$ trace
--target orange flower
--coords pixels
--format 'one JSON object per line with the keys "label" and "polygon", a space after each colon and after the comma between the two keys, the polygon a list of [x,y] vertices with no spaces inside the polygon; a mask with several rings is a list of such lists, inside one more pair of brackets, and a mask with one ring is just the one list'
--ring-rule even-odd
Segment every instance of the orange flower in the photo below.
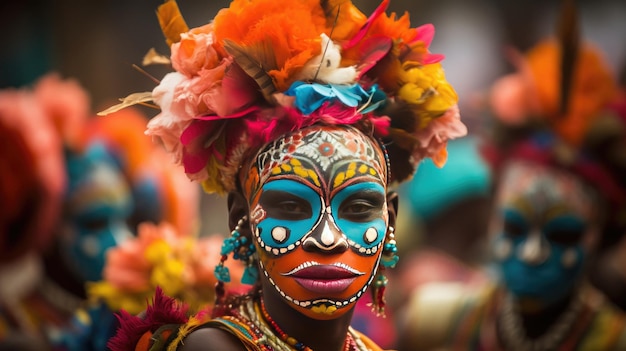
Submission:
{"label": "orange flower", "polygon": [[281,2],[273,0],[262,0],[251,2],[247,0],[234,0],[229,8],[221,10],[214,19],[215,38],[218,43],[222,43],[225,39],[229,40],[254,52],[254,57],[264,57],[261,66],[268,69],[277,89],[281,91],[286,91],[292,82],[294,74],[310,59],[321,52],[320,34],[327,31],[325,16],[318,0],[312,0]]}

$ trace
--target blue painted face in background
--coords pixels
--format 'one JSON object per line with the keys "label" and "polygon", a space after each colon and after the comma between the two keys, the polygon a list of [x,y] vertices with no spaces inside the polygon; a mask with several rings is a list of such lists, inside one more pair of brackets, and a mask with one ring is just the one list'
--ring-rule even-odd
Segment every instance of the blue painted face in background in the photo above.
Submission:
{"label": "blue painted face in background", "polygon": [[65,212],[61,242],[61,248],[68,264],[83,281],[96,281],[101,279],[105,261],[105,254],[108,249],[117,245],[131,235],[127,222],[132,210],[132,200],[130,191],[126,182],[118,168],[102,146],[96,144],[91,146],[83,155],[68,155],[66,162],[69,176],[68,192],[66,196]]}
{"label": "blue painted face in background", "polygon": [[590,238],[593,238],[597,229],[592,208],[594,197],[588,188],[576,178],[566,173],[556,170],[526,163],[513,163],[507,168],[498,192],[497,205],[497,236],[494,243],[494,252],[507,290],[517,297],[534,301],[545,306],[565,297],[574,290],[584,274],[585,261],[591,249]]}

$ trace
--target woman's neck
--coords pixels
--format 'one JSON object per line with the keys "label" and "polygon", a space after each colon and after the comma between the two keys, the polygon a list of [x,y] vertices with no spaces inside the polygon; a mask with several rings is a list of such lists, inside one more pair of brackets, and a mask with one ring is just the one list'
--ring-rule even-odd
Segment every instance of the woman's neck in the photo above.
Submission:
{"label": "woman's neck", "polygon": [[583,307],[582,300],[577,290],[567,296],[548,305],[539,305],[515,298],[511,295],[507,296],[500,310],[497,326],[500,339],[505,347],[520,350],[554,350],[566,340]]}
{"label": "woman's neck", "polygon": [[522,324],[527,336],[532,339],[539,337],[546,333],[570,307],[575,294],[572,293],[550,304],[541,306],[532,307],[524,306],[525,301],[517,301],[519,313],[521,317]]}
{"label": "woman's neck", "polygon": [[353,309],[335,319],[329,320],[317,320],[304,315],[292,307],[283,299],[276,294],[268,293],[260,295],[265,308],[270,317],[284,333],[313,350],[341,351],[343,349],[353,313]]}

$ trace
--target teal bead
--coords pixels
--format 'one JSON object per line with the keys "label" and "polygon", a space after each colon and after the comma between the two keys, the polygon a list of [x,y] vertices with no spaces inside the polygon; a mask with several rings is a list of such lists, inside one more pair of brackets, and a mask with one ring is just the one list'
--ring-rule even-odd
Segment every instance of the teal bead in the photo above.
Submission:
{"label": "teal bead", "polygon": [[258,279],[259,275],[259,274],[258,270],[256,266],[246,266],[246,268],[245,268],[241,279],[241,283],[251,285],[255,284]]}
{"label": "teal bead", "polygon": [[227,283],[231,281],[228,267],[226,267],[220,264],[221,265],[216,266],[214,270],[214,274],[217,279],[222,282]]}

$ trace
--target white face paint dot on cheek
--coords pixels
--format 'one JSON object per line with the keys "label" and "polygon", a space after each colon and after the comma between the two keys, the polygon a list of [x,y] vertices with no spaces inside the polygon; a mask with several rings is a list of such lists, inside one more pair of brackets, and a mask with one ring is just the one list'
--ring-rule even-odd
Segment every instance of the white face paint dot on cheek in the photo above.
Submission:
{"label": "white face paint dot on cheek", "polygon": [[506,259],[511,255],[512,249],[512,244],[510,239],[506,238],[501,238],[497,240],[497,241],[494,245],[494,255],[496,259],[502,261]]}
{"label": "white face paint dot on cheek", "polygon": [[81,249],[87,256],[91,257],[95,257],[99,254],[100,250],[101,252],[100,245],[97,239],[92,236],[87,236],[81,240],[80,245]]}
{"label": "white face paint dot on cheek", "polygon": [[571,268],[576,265],[576,264],[578,260],[578,255],[575,249],[574,248],[570,248],[566,250],[562,254],[561,258],[561,262],[564,268]]}
{"label": "white face paint dot on cheek", "polygon": [[281,243],[285,241],[287,238],[287,229],[283,227],[277,227],[273,228],[271,233],[272,237],[277,243]]}
{"label": "white face paint dot on cheek", "polygon": [[373,242],[377,239],[378,235],[378,234],[375,228],[368,228],[365,233],[364,238],[367,244],[368,243],[369,244]]}

